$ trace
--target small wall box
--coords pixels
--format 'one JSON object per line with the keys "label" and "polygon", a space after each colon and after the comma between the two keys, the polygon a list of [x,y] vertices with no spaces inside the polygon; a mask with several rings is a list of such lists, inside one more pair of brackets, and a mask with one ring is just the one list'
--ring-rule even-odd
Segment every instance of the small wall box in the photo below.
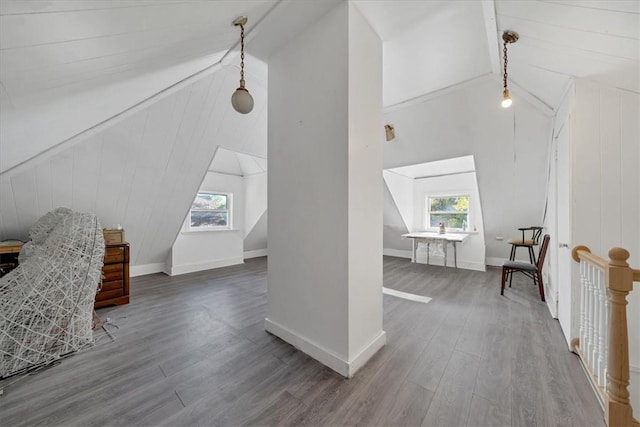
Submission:
{"label": "small wall box", "polygon": [[107,245],[124,244],[125,242],[125,230],[116,230],[104,229],[103,231],[105,244]]}

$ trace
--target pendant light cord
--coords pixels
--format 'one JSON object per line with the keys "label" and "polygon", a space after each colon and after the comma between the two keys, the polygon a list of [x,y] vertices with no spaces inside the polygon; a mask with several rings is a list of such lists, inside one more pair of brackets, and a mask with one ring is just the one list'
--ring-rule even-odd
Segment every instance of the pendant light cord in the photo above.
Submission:
{"label": "pendant light cord", "polygon": [[241,78],[241,87],[245,88],[244,87],[244,57],[245,59],[244,50],[244,27],[241,23],[240,25],[241,31],[241,61],[240,66],[241,64],[241,70],[240,74]]}
{"label": "pendant light cord", "polygon": [[503,46],[503,56],[504,60],[503,75],[503,83],[504,89],[507,89],[507,75],[508,77],[507,68],[508,59],[507,56],[507,43],[508,42],[504,41]]}

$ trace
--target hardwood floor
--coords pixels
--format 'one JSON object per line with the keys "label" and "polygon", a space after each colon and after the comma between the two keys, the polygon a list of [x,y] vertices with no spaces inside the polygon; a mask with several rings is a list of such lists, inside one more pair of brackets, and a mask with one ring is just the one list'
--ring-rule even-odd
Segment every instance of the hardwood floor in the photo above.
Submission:
{"label": "hardwood floor", "polygon": [[389,342],[349,381],[263,330],[266,309],[266,258],[250,260],[244,265],[174,277],[158,274],[131,279],[131,305],[99,309],[99,316],[119,326],[109,328],[117,338],[113,342],[103,334],[96,346],[6,387],[0,402],[0,425],[128,426],[345,425],[470,426],[603,426],[602,413],[580,367],[577,357],[568,351],[557,321],[552,319],[531,283],[517,278],[502,298],[499,291],[499,269],[485,273],[416,264],[404,259],[384,257],[384,286],[434,298],[428,305],[384,295],[384,325]]}

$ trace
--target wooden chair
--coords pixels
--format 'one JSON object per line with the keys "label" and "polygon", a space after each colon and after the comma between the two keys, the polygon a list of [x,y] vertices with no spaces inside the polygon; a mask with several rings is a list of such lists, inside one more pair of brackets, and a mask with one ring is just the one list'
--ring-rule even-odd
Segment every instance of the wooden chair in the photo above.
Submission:
{"label": "wooden chair", "polygon": [[512,277],[513,273],[520,272],[532,278],[534,285],[538,285],[540,296],[542,301],[545,301],[544,288],[542,276],[542,270],[544,262],[550,239],[550,237],[547,233],[543,238],[538,258],[537,263],[529,263],[513,261],[507,261],[503,263],[501,285],[501,295],[504,295],[505,284],[508,277],[509,281],[509,287],[511,287]]}
{"label": "wooden chair", "polygon": [[[508,243],[512,245],[510,256],[509,260],[513,261],[515,260],[516,250],[520,247],[528,248],[529,258],[532,265],[536,263],[535,255],[533,247],[538,245],[540,237],[543,231],[543,227],[537,226],[531,226],[529,227],[517,228],[522,233],[521,238],[516,238],[508,240]],[[529,238],[526,236],[527,232],[531,232],[531,237]]]}

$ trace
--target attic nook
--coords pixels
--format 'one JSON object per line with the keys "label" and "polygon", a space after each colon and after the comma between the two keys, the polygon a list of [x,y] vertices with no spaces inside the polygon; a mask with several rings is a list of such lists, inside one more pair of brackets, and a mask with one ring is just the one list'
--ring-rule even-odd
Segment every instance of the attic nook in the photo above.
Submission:
{"label": "attic nook", "polygon": [[[29,230],[45,214],[60,206],[94,214],[104,226],[121,224],[126,230],[131,293],[130,304],[97,309],[98,316],[118,320],[117,341],[80,353],[48,371],[4,389],[0,411],[9,424],[41,424],[53,418],[64,424],[244,424],[275,424],[281,416],[316,425],[367,424],[553,424],[561,420],[578,425],[601,424],[611,407],[622,407],[627,425],[640,407],[640,304],[638,287],[627,280],[640,265],[640,127],[640,6],[637,1],[344,1],[39,1],[0,1],[0,240],[29,240]],[[610,261],[624,280],[609,285],[629,289],[626,313],[628,357],[617,352],[614,398],[590,390],[581,366],[587,366],[597,387],[603,387],[607,335],[590,333],[586,317],[606,331],[606,270]],[[552,237],[542,270],[545,302],[535,287],[518,281],[500,297],[500,268],[510,255],[509,239],[533,224]],[[412,241],[401,236],[416,231],[451,237],[443,252],[421,243],[414,257]],[[247,115],[238,112],[230,98],[243,87],[254,104]],[[452,161],[473,165],[469,168],[418,171]],[[47,380],[70,393],[61,399],[45,390]],[[293,381],[327,393],[313,395],[291,385]],[[590,249],[575,251],[581,263],[571,260],[571,249],[581,245]],[[501,390],[510,390],[509,405],[503,405]],[[86,354],[98,355],[104,363],[94,363]],[[490,376],[497,365],[506,376]],[[343,376],[357,380],[345,389]],[[68,404],[87,399],[81,409]],[[500,107],[507,94],[511,107]]]}

